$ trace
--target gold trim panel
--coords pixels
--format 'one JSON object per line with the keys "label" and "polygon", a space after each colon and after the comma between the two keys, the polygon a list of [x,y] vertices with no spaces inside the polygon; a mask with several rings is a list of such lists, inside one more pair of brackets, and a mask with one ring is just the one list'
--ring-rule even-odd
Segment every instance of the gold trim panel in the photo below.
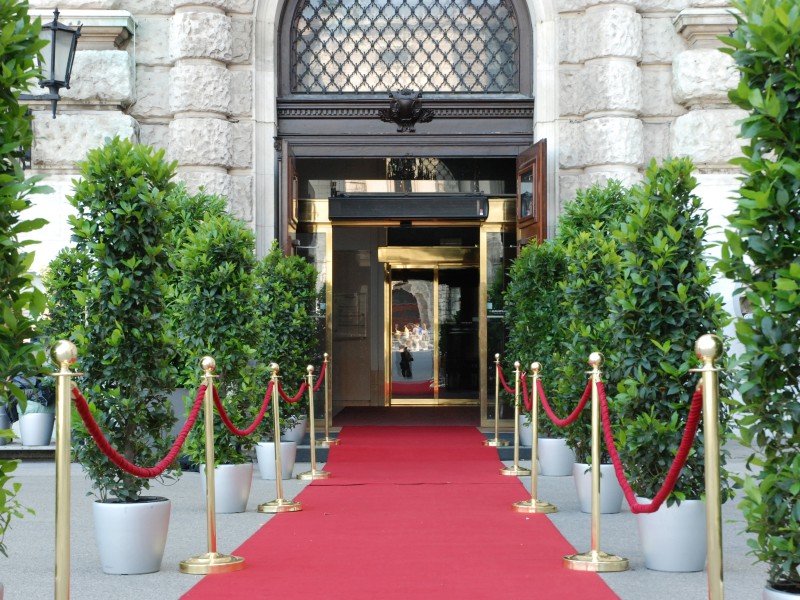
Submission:
{"label": "gold trim panel", "polygon": [[479,249],[475,247],[452,247],[446,246],[424,247],[409,247],[391,246],[391,247],[378,247],[378,262],[389,263],[394,267],[399,267],[411,265],[440,266],[456,265],[461,266],[479,266]]}

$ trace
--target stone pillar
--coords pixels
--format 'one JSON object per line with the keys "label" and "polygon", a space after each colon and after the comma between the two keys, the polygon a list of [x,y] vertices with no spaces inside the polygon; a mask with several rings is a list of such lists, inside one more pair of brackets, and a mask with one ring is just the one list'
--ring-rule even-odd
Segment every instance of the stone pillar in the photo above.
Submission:
{"label": "stone pillar", "polygon": [[576,189],[587,187],[595,182],[613,178],[629,183],[638,179],[643,161],[643,126],[639,117],[642,107],[642,73],[638,64],[642,55],[642,20],[637,11],[638,1],[605,4],[593,1],[581,12],[570,12],[561,16],[562,27],[559,38],[560,76],[559,181],[562,201],[574,197]]}

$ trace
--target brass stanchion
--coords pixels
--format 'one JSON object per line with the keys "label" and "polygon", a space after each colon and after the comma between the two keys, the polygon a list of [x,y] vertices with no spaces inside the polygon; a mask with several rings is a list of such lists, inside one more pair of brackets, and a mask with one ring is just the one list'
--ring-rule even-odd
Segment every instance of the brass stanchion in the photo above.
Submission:
{"label": "brass stanchion", "polygon": [[60,370],[52,375],[57,378],[56,439],[56,494],[55,593],[55,600],[68,600],[70,593],[70,538],[71,452],[71,407],[72,377],[82,375],[78,373],[71,373],[68,368],[77,360],[77,348],[71,341],[63,340],[57,343],[52,352],[53,357]]}
{"label": "brass stanchion", "polygon": [[[331,421],[331,400],[329,390],[329,378],[330,364],[328,359],[328,355],[327,351],[324,355],[325,370],[324,375],[324,390],[325,412],[325,438],[316,441],[316,445],[323,447],[327,447],[340,444],[340,439],[330,437],[329,428]],[[312,422],[313,420],[313,412],[312,414]]]}
{"label": "brass stanchion", "polygon": [[600,366],[604,360],[600,352],[592,352],[589,357],[588,362],[591,367],[592,394],[591,398],[592,404],[591,420],[592,424],[591,452],[592,468],[592,513],[591,536],[591,550],[584,553],[566,556],[562,559],[564,567],[568,569],[597,572],[618,572],[627,570],[629,566],[628,559],[606,553],[599,550],[600,540],[600,418],[599,393],[596,386],[601,380]]}
{"label": "brass stanchion", "polygon": [[273,387],[272,396],[274,440],[275,456],[276,490],[277,499],[258,505],[258,512],[267,513],[272,513],[295,512],[302,510],[302,503],[283,499],[282,472],[280,453],[280,437],[279,404],[278,374],[279,367],[276,363],[272,363],[269,368],[273,371],[272,380]]}
{"label": "brass stanchion", "polygon": [[719,392],[718,369],[714,365],[714,361],[722,356],[723,342],[717,335],[707,334],[700,337],[695,344],[695,353],[703,362],[703,368],[691,370],[702,374],[703,414],[705,458],[706,509],[707,525],[707,561],[708,595],[709,600],[724,600],[723,579],[720,469],[719,424]]}
{"label": "brass stanchion", "polygon": [[495,423],[494,428],[495,430],[493,439],[487,439],[483,441],[484,445],[493,447],[502,446],[508,446],[508,441],[499,439],[499,397],[500,375],[500,355],[498,352],[495,356],[496,379],[495,392],[495,415],[494,419]]}
{"label": "brass stanchion", "polygon": [[237,556],[221,554],[216,551],[215,491],[214,478],[214,467],[215,463],[214,448],[214,403],[213,399],[214,371],[216,367],[216,362],[211,356],[205,356],[201,361],[201,365],[204,371],[204,383],[206,387],[203,404],[206,453],[205,473],[206,479],[206,515],[208,552],[185,560],[180,562],[179,567],[180,572],[190,574],[210,574],[231,572],[240,570],[244,568],[245,559]]}
{"label": "brass stanchion", "polygon": [[519,465],[519,421],[520,405],[519,401],[520,369],[520,361],[515,361],[515,403],[514,426],[514,444],[513,465],[509,467],[500,468],[500,473],[504,475],[514,476],[527,475],[532,474],[530,470]]}
{"label": "brass stanchion", "polygon": [[518,512],[533,513],[540,513],[544,514],[557,512],[558,508],[554,505],[537,499],[537,475],[538,453],[538,388],[539,372],[541,369],[541,364],[537,362],[531,363],[532,379],[532,435],[531,458],[532,469],[531,470],[531,496],[530,500],[517,502],[513,504],[513,509]]}
{"label": "brass stanchion", "polygon": [[309,396],[310,428],[310,444],[311,470],[298,474],[296,479],[304,480],[325,479],[330,477],[330,473],[326,471],[316,469],[316,461],[315,454],[316,440],[314,418],[314,407],[313,390],[314,386],[313,377],[313,373],[314,367],[310,365],[307,368],[307,382]]}

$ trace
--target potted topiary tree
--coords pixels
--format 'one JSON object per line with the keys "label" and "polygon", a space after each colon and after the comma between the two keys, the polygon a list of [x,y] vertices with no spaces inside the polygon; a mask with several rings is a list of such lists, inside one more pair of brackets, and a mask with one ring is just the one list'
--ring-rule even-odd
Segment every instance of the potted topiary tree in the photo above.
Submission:
{"label": "potted topiary tree", "polygon": [[[708,219],[699,197],[692,192],[697,185],[689,158],[667,160],[659,167],[651,161],[642,184],[633,188],[633,209],[614,234],[622,261],[611,291],[606,332],[609,340],[607,381],[618,391],[609,401],[618,420],[617,437],[624,469],[634,491],[641,498],[652,499],[664,483],[679,447],[698,377],[688,375],[689,365],[700,366],[693,351],[696,340],[706,332],[720,335],[729,318],[722,305],[722,298],[709,290],[714,280],[706,263]],[[660,571],[701,571],[705,564],[705,507],[701,500],[705,490],[703,437],[699,435],[674,490],[656,513],[637,515],[646,566]],[[727,404],[724,399],[720,408],[720,442],[723,446],[730,432]],[[724,469],[725,452],[721,458],[723,501],[731,495]],[[726,395],[724,373],[720,379],[723,399]],[[679,535],[675,531],[685,524]]]}
{"label": "potted topiary tree", "polygon": [[[175,164],[164,161],[164,152],[114,137],[79,161],[80,179],[74,181],[74,195],[68,198],[76,213],[70,219],[82,267],[74,292],[76,300],[85,306],[85,317],[76,323],[53,322],[53,330],[66,333],[74,325],[70,336],[81,349],[80,364],[85,375],[79,383],[106,438],[129,462],[150,467],[168,452],[170,428],[175,420],[165,395],[174,378],[171,368],[172,346],[164,328],[164,272],[167,257],[163,249],[166,196],[171,188]],[[98,447],[83,424],[76,421],[73,432],[75,457],[91,480],[98,498],[94,504],[96,534],[104,571],[111,573],[144,573],[160,570],[171,508],[167,498],[144,496],[151,480],[133,476],[115,466]],[[53,315],[75,315],[67,309],[59,314],[57,303]]]}
{"label": "potted topiary tree", "polygon": [[[556,393],[563,405],[573,408],[577,405],[585,390],[587,382],[587,359],[590,353],[607,347],[609,338],[608,308],[606,303],[619,269],[620,258],[615,240],[610,234],[629,209],[630,200],[628,191],[617,181],[611,180],[604,186],[597,184],[586,190],[579,190],[574,200],[566,204],[559,221],[558,239],[564,248],[567,264],[566,280],[560,283],[564,313],[564,341],[561,359],[557,367]],[[591,513],[591,424],[590,411],[584,410],[573,423],[565,428],[566,443],[575,451],[576,463],[572,469],[581,510]],[[619,512],[624,497],[614,475],[609,455],[604,451],[601,468],[601,513]]]}
{"label": "potted topiary tree", "polygon": [[752,555],[769,568],[764,599],[800,597],[800,488],[800,363],[800,249],[797,244],[800,207],[797,191],[800,186],[800,145],[796,142],[800,118],[795,80],[799,49],[797,39],[797,5],[793,0],[742,0],[731,3],[740,11],[737,30],[725,41],[741,75],[739,87],[728,95],[733,103],[751,113],[742,124],[742,137],[750,139],[741,158],[734,161],[744,172],[720,266],[724,273],[742,285],[751,311],[736,323],[737,338],[743,344],[741,397],[737,409],[741,441],[753,451],[747,459],[748,472],[742,483],[745,494],[740,505],[747,523]]}

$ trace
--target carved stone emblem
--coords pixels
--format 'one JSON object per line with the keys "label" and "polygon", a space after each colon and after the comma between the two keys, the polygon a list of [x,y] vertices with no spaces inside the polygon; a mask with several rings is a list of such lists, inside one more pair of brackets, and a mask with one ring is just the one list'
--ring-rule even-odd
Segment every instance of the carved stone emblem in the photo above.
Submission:
{"label": "carved stone emblem", "polygon": [[399,91],[390,92],[389,96],[390,100],[390,105],[388,109],[379,109],[379,116],[382,121],[396,123],[398,132],[414,132],[416,123],[426,123],[431,121],[434,116],[433,110],[421,107],[422,93],[412,90],[406,88]]}

